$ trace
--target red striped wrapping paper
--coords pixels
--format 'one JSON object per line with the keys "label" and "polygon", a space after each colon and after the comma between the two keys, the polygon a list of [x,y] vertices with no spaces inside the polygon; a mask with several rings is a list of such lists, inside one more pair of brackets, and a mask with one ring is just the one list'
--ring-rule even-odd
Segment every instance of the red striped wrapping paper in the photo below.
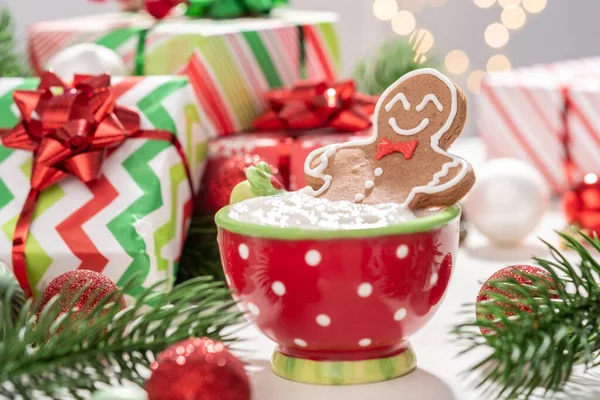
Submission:
{"label": "red striped wrapping paper", "polygon": [[[492,74],[485,78],[477,104],[477,132],[484,141],[489,157],[514,157],[528,162],[539,170],[555,193],[559,194],[567,190],[572,182],[577,182],[586,173],[593,172],[600,173],[600,58],[590,58],[517,69],[507,72]],[[572,164],[572,174],[570,179],[564,167],[569,157]]]}

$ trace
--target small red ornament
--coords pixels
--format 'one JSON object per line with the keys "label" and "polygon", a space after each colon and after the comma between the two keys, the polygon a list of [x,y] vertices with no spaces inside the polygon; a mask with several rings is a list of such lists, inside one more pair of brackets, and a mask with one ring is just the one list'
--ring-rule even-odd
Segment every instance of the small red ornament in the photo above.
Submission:
{"label": "small red ornament", "polygon": [[595,232],[600,234],[600,180],[597,174],[590,173],[585,175],[583,182],[568,192],[563,196],[562,205],[563,211],[569,224],[585,230],[591,234]]}
{"label": "small red ornament", "polygon": [[158,355],[157,361],[151,364],[152,375],[145,384],[149,400],[250,400],[250,386],[248,377],[245,372],[242,362],[231,353],[222,342],[206,338],[191,338],[173,345]]}
{"label": "small red ornament", "polygon": [[[482,302],[490,300],[489,294],[494,293],[501,294],[509,298],[514,299],[518,298],[512,293],[508,293],[493,286],[492,282],[512,278],[521,284],[530,285],[533,283],[528,277],[520,275],[523,273],[545,279],[550,283],[550,287],[555,287],[554,281],[548,272],[542,268],[528,265],[514,265],[502,269],[490,276],[481,288],[477,297],[477,302],[478,306]],[[482,335],[488,335],[494,331],[494,329],[488,328],[481,328]],[[530,308],[526,305],[517,303],[520,310],[529,312]],[[493,316],[481,314],[478,307],[477,313],[479,317],[485,317],[486,319],[493,320]],[[554,300],[560,297],[556,294],[551,296]],[[508,312],[507,317],[515,314]],[[499,324],[498,328],[502,328]]]}
{"label": "small red ornament", "polygon": [[[69,307],[72,302],[74,297],[84,285],[92,282],[81,294],[72,307],[76,307],[79,311],[73,313],[71,318],[86,318],[96,304],[106,297],[118,291],[116,284],[107,277],[97,272],[88,270],[74,270],[65,273],[57,277],[50,282],[43,292],[37,314],[39,315],[51,299],[55,296],[64,291],[64,294],[60,302],[61,310],[59,316],[69,311]],[[126,305],[124,297],[120,294],[114,299],[120,304],[120,308],[124,309]],[[69,288],[65,288],[66,284],[70,284]],[[81,315],[81,311],[85,311],[85,314]],[[93,299],[89,298],[94,295]]]}
{"label": "small red ornament", "polygon": [[[205,180],[207,193],[206,196],[208,210],[215,213],[223,207],[229,205],[231,193],[234,187],[239,183],[247,179],[245,174],[247,167],[256,166],[262,159],[257,155],[246,155],[244,156],[235,156],[225,160],[217,159],[208,166]],[[277,168],[271,167],[275,175],[279,174]],[[273,184],[277,188],[282,186],[278,181]]]}
{"label": "small red ornament", "polygon": [[170,13],[173,8],[181,2],[181,0],[144,0],[144,5],[147,12],[152,16],[157,19],[162,19],[166,17]]}

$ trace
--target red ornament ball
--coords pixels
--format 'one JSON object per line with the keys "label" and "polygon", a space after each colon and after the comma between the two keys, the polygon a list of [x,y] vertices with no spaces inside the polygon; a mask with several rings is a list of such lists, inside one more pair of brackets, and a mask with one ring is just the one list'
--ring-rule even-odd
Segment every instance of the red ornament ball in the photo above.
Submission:
{"label": "red ornament ball", "polygon": [[[493,316],[484,314],[480,311],[479,304],[490,299],[489,293],[495,293],[500,294],[512,299],[519,299],[513,293],[503,291],[492,285],[493,282],[510,278],[514,279],[518,282],[525,285],[532,285],[533,283],[530,279],[520,274],[523,273],[545,279],[549,283],[551,288],[556,286],[550,274],[542,268],[529,265],[514,265],[502,269],[490,276],[481,288],[477,297],[477,313],[478,317],[483,317],[489,320],[494,320]],[[483,335],[493,334],[494,329],[481,327],[481,331]],[[529,312],[530,308],[526,305],[517,303],[520,310]],[[551,297],[557,299],[560,297],[555,294]],[[508,312],[507,317],[515,314]],[[502,328],[499,323],[497,328]]]}
{"label": "red ornament ball", "polygon": [[[55,296],[64,291],[64,293],[59,304],[61,308],[59,316],[69,311],[69,307],[72,303],[75,295],[87,284],[91,282],[87,288],[83,291],[73,306],[80,310],[73,313],[71,318],[86,318],[96,304],[106,297],[111,295],[118,291],[116,284],[106,276],[94,271],[78,269],[64,273],[51,281],[47,286],[43,292],[37,314],[41,313],[50,300]],[[126,305],[124,297],[119,293],[115,299],[120,304],[120,308],[124,309]],[[68,288],[65,286],[69,284]]]}
{"label": "red ornament ball", "polygon": [[170,13],[173,8],[181,2],[181,0],[144,0],[144,5],[147,12],[152,16],[157,19],[162,19],[166,17]]}
{"label": "red ornament ball", "polygon": [[231,353],[222,342],[206,338],[191,338],[178,343],[160,353],[156,361],[151,364],[152,375],[146,383],[146,389],[148,393],[148,400],[250,400],[250,386],[248,377],[245,372],[242,362]]}
{"label": "red ornament ball", "polygon": [[591,233],[595,232],[600,234],[600,179],[596,174],[590,173],[584,176],[583,182],[564,194],[562,201],[562,207],[569,224],[577,226],[578,228],[587,230]]}
{"label": "red ornament ball", "polygon": [[[226,160],[218,159],[212,161],[207,170],[206,181],[206,195],[207,207],[213,214],[222,208],[229,205],[231,193],[234,188],[237,184],[246,180],[245,172],[248,167],[254,166],[263,160],[257,155],[246,155],[242,156],[234,156]],[[271,167],[275,175],[279,174],[277,168]]]}

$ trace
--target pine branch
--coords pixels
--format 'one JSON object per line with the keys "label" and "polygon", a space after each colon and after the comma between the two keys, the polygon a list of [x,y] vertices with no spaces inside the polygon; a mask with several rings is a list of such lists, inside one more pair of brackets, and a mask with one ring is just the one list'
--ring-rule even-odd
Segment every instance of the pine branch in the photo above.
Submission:
{"label": "pine branch", "polygon": [[8,7],[5,6],[0,9],[0,77],[20,77],[29,76],[30,72],[21,56],[16,53],[15,46],[13,21]]}
{"label": "pine branch", "polygon": [[[159,283],[147,289],[134,304],[122,311],[114,295],[102,299],[96,298],[100,293],[97,289],[79,313],[87,318],[77,317],[74,305],[78,296],[73,296],[72,304],[67,304],[68,312],[59,316],[60,311],[66,305],[60,301],[65,292],[55,296],[38,316],[33,312],[40,306],[29,300],[22,309],[15,322],[7,317],[12,311],[9,292],[0,301],[1,315],[5,328],[0,347],[0,386],[0,394],[12,399],[17,393],[25,399],[33,398],[37,392],[55,398],[64,398],[65,392],[77,399],[82,398],[82,393],[94,391],[98,382],[108,383],[126,380],[142,385],[145,379],[144,373],[157,354],[169,346],[186,338],[207,336],[226,341],[234,340],[233,336],[224,333],[222,329],[239,322],[240,314],[233,310],[233,304],[229,292],[221,282],[216,282],[208,277],[200,277],[185,282],[166,294],[156,294],[156,289],[163,283]],[[124,294],[135,281],[134,276],[122,290]]]}
{"label": "pine branch", "polygon": [[[486,398],[529,398],[536,393],[546,394],[564,391],[567,384],[573,389],[578,384],[572,378],[574,366],[582,364],[586,369],[600,365],[600,265],[588,250],[574,237],[559,233],[568,247],[578,253],[579,261],[575,266],[553,246],[546,242],[551,254],[551,260],[535,258],[536,262],[550,274],[555,284],[542,277],[523,274],[532,285],[525,285],[511,278],[496,281],[491,285],[504,293],[488,292],[489,300],[476,305],[478,318],[454,327],[453,333],[464,347],[462,355],[484,347],[489,353],[467,372],[477,374],[477,386],[486,393]],[[595,252],[600,252],[600,240],[579,233]],[[472,316],[474,303],[464,307]],[[481,328],[492,331],[484,337],[480,332]]]}

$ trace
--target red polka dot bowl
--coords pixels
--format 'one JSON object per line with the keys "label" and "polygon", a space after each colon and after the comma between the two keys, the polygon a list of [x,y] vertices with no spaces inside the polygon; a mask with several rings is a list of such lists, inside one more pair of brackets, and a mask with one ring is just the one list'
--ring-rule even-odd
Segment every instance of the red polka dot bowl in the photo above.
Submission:
{"label": "red polka dot bowl", "polygon": [[281,228],[236,221],[228,217],[229,206],[222,209],[216,215],[219,244],[226,279],[247,318],[278,345],[271,364],[276,375],[293,380],[321,384],[350,384],[380,381],[406,374],[416,367],[416,359],[407,339],[427,322],[439,307],[448,286],[459,242],[460,207],[455,205],[410,221],[379,228],[340,230]]}

